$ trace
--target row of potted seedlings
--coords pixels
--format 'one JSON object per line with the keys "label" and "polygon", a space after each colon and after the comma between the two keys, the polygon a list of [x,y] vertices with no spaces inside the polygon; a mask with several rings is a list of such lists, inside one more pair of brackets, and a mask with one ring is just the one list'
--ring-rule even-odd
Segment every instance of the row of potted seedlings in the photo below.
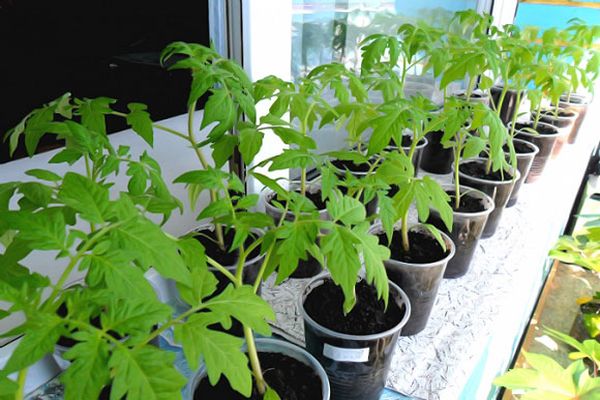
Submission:
{"label": "row of potted seedlings", "polygon": [[[111,98],[76,99],[66,95],[34,111],[7,135],[12,151],[21,140],[32,155],[42,135],[56,134],[67,143],[49,162],[81,165],[84,173],[70,171],[63,175],[39,168],[27,172],[39,181],[0,183],[0,233],[5,249],[0,258],[0,299],[12,305],[0,317],[23,312],[26,322],[3,336],[24,335],[0,376],[1,391],[21,399],[28,368],[63,343],[59,356],[68,362],[61,378],[67,398],[179,398],[185,385],[191,399],[253,398],[258,399],[377,399],[382,392],[398,335],[413,335],[425,329],[442,277],[455,278],[466,274],[479,238],[492,236],[521,171],[517,152],[517,122],[515,110],[503,115],[511,89],[516,91],[515,105],[532,79],[553,96],[573,88],[521,76],[527,65],[546,65],[552,56],[563,57],[558,35],[539,45],[512,26],[487,34],[492,18],[468,12],[458,13],[448,33],[422,25],[403,25],[396,36],[375,35],[364,40],[360,76],[338,64],[322,65],[294,84],[270,75],[252,84],[241,67],[200,44],[174,43],[165,49],[162,60],[173,69],[188,69],[192,77],[186,133],[153,123],[144,105],[131,103],[125,112],[117,111]],[[173,238],[151,219],[158,215],[163,223],[183,207],[162,179],[160,165],[145,152],[135,156],[128,147],[114,148],[106,134],[106,119],[121,118],[151,146],[157,133],[178,136],[197,156],[199,168],[182,173],[174,182],[187,185],[193,205],[206,192],[211,202],[198,213],[198,220],[209,221],[182,238]],[[260,298],[261,283],[275,272],[277,284],[289,278],[314,276],[300,296],[307,351],[281,341],[254,337],[271,335],[268,322],[276,318],[270,306]],[[442,108],[420,95],[405,96],[407,74],[423,63],[439,78],[445,94]],[[21,265],[32,251],[49,251],[68,265],[55,283]],[[319,154],[312,132],[331,123],[347,130],[350,149]],[[248,179],[256,179],[267,189],[265,211],[259,211],[260,195],[246,193],[246,183],[224,167],[237,150],[248,169]],[[151,268],[175,284],[184,312],[160,301],[144,274]],[[188,382],[174,366],[174,355],[156,346],[156,338],[171,330],[191,369],[199,371]],[[418,176],[419,165],[450,166],[455,183],[443,187],[431,176]],[[290,146],[267,160],[256,159],[269,131]],[[478,91],[474,90],[476,79],[490,70],[503,80],[498,99],[490,104],[474,100],[493,90],[491,78],[481,78]],[[210,131],[206,139],[198,141],[194,110],[201,96],[208,96],[200,126]],[[297,169],[299,178],[285,183],[260,172]],[[446,94],[446,86],[467,76],[469,83],[462,97]],[[117,176],[128,176],[127,192],[115,193],[108,191]],[[85,273],[84,285],[64,289],[76,269]],[[257,116],[256,104],[263,101],[271,103],[267,115]],[[518,67],[504,68],[495,56],[521,62]],[[528,59],[536,46],[552,47],[552,51]],[[415,208],[420,225],[409,225],[410,209]],[[431,155],[436,146],[450,161]],[[575,72],[587,77],[590,71],[580,67]],[[311,169],[320,179],[308,180]]]}

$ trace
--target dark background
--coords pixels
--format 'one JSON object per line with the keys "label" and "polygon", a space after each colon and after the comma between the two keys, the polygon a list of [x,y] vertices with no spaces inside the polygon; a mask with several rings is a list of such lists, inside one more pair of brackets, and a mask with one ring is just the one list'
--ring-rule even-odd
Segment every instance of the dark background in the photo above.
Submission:
{"label": "dark background", "polygon": [[[170,0],[166,1],[140,0],[0,0],[0,138],[32,110],[68,92],[77,97],[91,97],[104,96],[118,99],[117,107],[126,111],[126,103],[134,101],[147,104],[153,120],[159,120],[186,112],[186,101],[190,76],[184,71],[169,72],[159,65],[159,53],[170,42],[179,40],[209,45],[208,0]],[[40,145],[39,152],[60,146],[52,137],[47,137]],[[0,141],[0,163],[8,161],[8,144]],[[112,132],[126,128],[122,121],[116,120],[108,122],[108,128]],[[26,156],[21,146],[12,159]]]}

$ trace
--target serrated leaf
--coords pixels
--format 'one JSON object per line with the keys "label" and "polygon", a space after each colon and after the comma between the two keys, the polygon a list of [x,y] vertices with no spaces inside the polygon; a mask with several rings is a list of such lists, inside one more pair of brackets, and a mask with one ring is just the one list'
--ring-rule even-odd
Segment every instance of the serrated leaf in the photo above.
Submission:
{"label": "serrated leaf", "polygon": [[19,187],[19,191],[35,208],[46,207],[51,202],[52,198],[53,192],[52,188],[40,183],[36,182],[24,182]]}
{"label": "serrated leaf", "polygon": [[272,158],[272,163],[268,171],[272,171],[293,168],[308,168],[317,164],[317,160],[315,156],[309,152],[299,149],[286,149],[280,154]]}
{"label": "serrated leaf", "polygon": [[387,247],[380,245],[377,237],[367,232],[371,225],[367,221],[354,228],[357,238],[359,238],[366,272],[366,279],[369,284],[373,284],[377,290],[378,298],[383,299],[387,308],[389,296],[389,283],[385,267],[383,261],[390,259],[390,251]]}
{"label": "serrated leaf", "polygon": [[342,196],[338,199],[332,199],[327,202],[326,206],[329,214],[334,221],[340,221],[347,225],[355,224],[364,221],[366,218],[366,213],[364,205],[358,200],[349,196]]}
{"label": "serrated leaf", "polygon": [[31,315],[26,323],[25,335],[21,338],[19,343],[11,355],[3,370],[6,374],[19,371],[30,366],[45,356],[53,351],[54,347],[62,332],[62,320],[55,315],[38,312],[33,318]]}
{"label": "serrated leaf", "polygon": [[101,316],[101,321],[103,329],[107,331],[115,331],[122,335],[135,332],[148,333],[154,326],[164,322],[170,317],[173,311],[171,307],[160,302],[153,292],[151,296],[141,297],[128,296],[127,298],[121,298],[111,297],[106,306],[107,310]]}
{"label": "serrated leaf", "polygon": [[210,383],[214,386],[219,380],[222,374],[229,382],[231,387],[246,397],[250,396],[252,389],[252,378],[246,355],[241,350],[244,340],[228,334],[208,329],[208,326],[216,323],[220,320],[210,313],[200,313],[190,316],[184,324],[176,325],[174,329],[175,340],[182,344],[184,354],[188,363],[192,369],[196,369],[201,357],[204,359]]}
{"label": "serrated leaf", "polygon": [[174,365],[175,361],[175,353],[161,350],[153,346],[146,346],[141,348],[132,350],[121,347],[116,347],[110,358],[109,364],[113,381],[111,389],[111,399],[120,399],[126,395],[128,400],[171,400],[181,397],[181,390],[187,381],[177,370]]}
{"label": "serrated leaf", "polygon": [[395,224],[398,220],[398,217],[393,202],[391,198],[383,194],[378,194],[378,209],[379,217],[381,221],[389,243],[391,243],[392,238]]}
{"label": "serrated leaf", "polygon": [[112,237],[121,247],[134,254],[136,259],[145,270],[153,266],[163,277],[172,279],[185,284],[189,283],[190,277],[189,272],[186,268],[178,252],[174,240],[169,237],[155,224],[144,218],[136,218],[120,226],[111,232]]}
{"label": "serrated leaf", "polygon": [[357,281],[358,273],[361,267],[359,255],[355,247],[357,240],[353,234],[347,229],[343,227],[337,226],[321,239],[322,246],[322,250],[327,260],[327,267],[335,283],[341,287],[344,293],[344,313],[346,314],[351,311],[355,304],[356,300],[354,289]]}
{"label": "serrated leaf", "polygon": [[250,327],[259,334],[267,336],[271,335],[271,330],[267,320],[275,321],[275,315],[270,305],[264,300],[254,293],[253,288],[247,285],[235,288],[230,283],[222,293],[206,302],[205,306],[217,315],[233,317],[246,326]]}
{"label": "serrated leaf", "polygon": [[181,175],[174,180],[174,183],[184,183],[197,185],[203,189],[217,190],[223,188],[223,181],[230,177],[227,173],[218,169],[210,168],[211,169],[201,170],[189,171]]}
{"label": "serrated leaf", "polygon": [[25,212],[6,212],[0,214],[0,218],[7,222],[9,226],[13,229],[19,230],[19,236],[22,240],[30,242],[33,247],[40,250],[62,250],[65,248],[66,234],[66,226],[63,214],[60,209],[53,208],[49,208],[35,213]]}
{"label": "serrated leaf", "polygon": [[98,398],[103,387],[109,383],[110,377],[108,365],[109,361],[109,352],[110,348],[106,342],[97,334],[82,331],[78,333],[78,343],[65,353],[64,357],[72,362],[68,369],[60,376],[60,380],[65,387],[65,400],[78,400],[83,398],[92,399]]}
{"label": "serrated leaf", "polygon": [[277,283],[279,284],[289,277],[297,268],[299,260],[307,260],[306,252],[317,240],[319,229],[318,224],[312,224],[301,221],[296,222],[285,222],[276,233],[278,241],[276,253],[286,261],[278,264]]}
{"label": "serrated leaf", "polygon": [[301,148],[308,149],[316,149],[316,142],[311,137],[307,136],[300,132],[294,129],[285,127],[274,127],[273,131],[285,144],[292,145],[296,145]]}
{"label": "serrated leaf", "polygon": [[108,189],[79,174],[68,172],[64,178],[58,196],[63,202],[78,212],[82,218],[90,222],[98,224],[105,222],[109,206],[109,194]]}
{"label": "serrated leaf", "polygon": [[150,115],[147,111],[147,106],[140,103],[129,103],[127,106],[130,112],[126,115],[126,120],[129,126],[145,141],[151,146],[153,146],[153,127]]}
{"label": "serrated leaf", "polygon": [[206,218],[217,218],[229,215],[231,212],[231,206],[228,199],[219,199],[213,202],[212,202],[205,207],[198,216],[196,220],[200,220]]}
{"label": "serrated leaf", "polygon": [[263,400],[281,400],[280,397],[275,390],[268,386],[267,387]]}
{"label": "serrated leaf", "polygon": [[217,141],[212,144],[213,151],[212,152],[212,156],[215,163],[215,168],[221,168],[230,159],[233,154],[234,150],[238,143],[238,137],[233,135],[226,135],[221,136]]}
{"label": "serrated leaf", "polygon": [[183,300],[187,302],[190,306],[196,307],[201,303],[204,298],[213,294],[217,288],[218,279],[208,269],[205,251],[201,244],[195,238],[187,238],[179,241],[178,245],[185,263],[190,272],[191,276],[190,285],[178,285],[179,294]]}

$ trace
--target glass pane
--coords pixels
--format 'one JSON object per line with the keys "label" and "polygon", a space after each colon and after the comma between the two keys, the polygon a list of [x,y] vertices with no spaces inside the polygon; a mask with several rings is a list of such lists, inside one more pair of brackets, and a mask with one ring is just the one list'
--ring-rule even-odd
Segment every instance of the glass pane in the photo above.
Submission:
{"label": "glass pane", "polygon": [[453,13],[460,10],[477,8],[478,0],[423,0],[417,1],[397,0],[393,1],[375,0],[293,0],[292,31],[292,77],[296,78],[304,75],[314,67],[323,63],[340,62],[351,68],[357,69],[360,64],[359,42],[367,36],[374,33],[393,34],[402,23],[423,20],[437,26],[446,26]]}

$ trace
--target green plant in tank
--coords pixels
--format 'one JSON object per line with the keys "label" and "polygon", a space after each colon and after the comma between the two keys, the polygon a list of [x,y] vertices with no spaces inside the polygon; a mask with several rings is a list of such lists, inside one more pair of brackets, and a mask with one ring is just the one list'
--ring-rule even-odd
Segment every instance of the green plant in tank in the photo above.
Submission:
{"label": "green plant in tank", "polygon": [[[113,109],[111,99],[74,99],[66,95],[28,115],[7,137],[13,150],[21,136],[32,155],[40,138],[49,132],[65,139],[66,147],[50,159],[50,163],[84,164],[85,174],[69,171],[61,175],[43,168],[26,172],[41,181],[0,183],[0,234],[3,246],[0,262],[0,299],[10,305],[0,312],[2,318],[19,313],[25,317],[24,323],[7,332],[2,332],[3,337],[22,335],[21,341],[0,374],[3,395],[22,399],[27,368],[53,350],[60,337],[70,338],[77,343],[63,356],[72,363],[60,378],[65,387],[65,399],[97,398],[103,388],[110,387],[111,398],[145,399],[152,398],[179,398],[186,380],[174,366],[174,355],[150,344],[164,331],[173,327],[193,367],[203,356],[212,382],[224,374],[236,390],[249,395],[252,383],[246,357],[240,350],[242,340],[208,328],[217,322],[227,327],[235,317],[259,332],[270,332],[266,320],[274,317],[271,308],[248,287],[230,287],[216,295],[216,279],[209,270],[203,247],[193,239],[174,239],[148,218],[152,214],[163,215],[163,222],[181,205],[169,192],[160,174],[160,165],[145,152],[135,159],[126,146],[113,147],[105,131],[106,118],[123,117],[146,142],[153,143],[153,124],[144,106],[133,103],[126,114]],[[169,305],[161,303],[144,274],[150,267],[177,283],[181,297],[192,306],[189,310],[177,316]],[[48,279],[49,265],[37,274],[24,264],[27,256],[35,251],[47,252],[66,266],[55,283]],[[115,178],[124,174],[129,176],[127,190],[116,195],[109,192]],[[84,286],[64,289],[64,284],[73,278],[76,271],[84,275]],[[17,383],[7,377],[12,372],[18,372]]]}
{"label": "green plant in tank", "polygon": [[591,219],[584,224],[581,231],[576,234],[569,236],[562,236],[557,242],[549,254],[551,257],[563,262],[575,264],[594,271],[600,271],[600,215],[583,216]]}
{"label": "green plant in tank", "polygon": [[[600,379],[598,375],[598,368],[600,364],[600,344],[594,340],[587,340],[580,342],[567,335],[545,327],[545,332],[551,337],[565,343],[577,350],[569,354],[569,358],[577,361],[564,368],[549,356],[531,353],[524,353],[525,359],[530,368],[515,368],[494,380],[495,385],[510,389],[523,400],[548,399],[574,400],[579,399],[596,399],[600,394]],[[583,361],[584,359],[589,360],[593,366],[591,372]]]}

